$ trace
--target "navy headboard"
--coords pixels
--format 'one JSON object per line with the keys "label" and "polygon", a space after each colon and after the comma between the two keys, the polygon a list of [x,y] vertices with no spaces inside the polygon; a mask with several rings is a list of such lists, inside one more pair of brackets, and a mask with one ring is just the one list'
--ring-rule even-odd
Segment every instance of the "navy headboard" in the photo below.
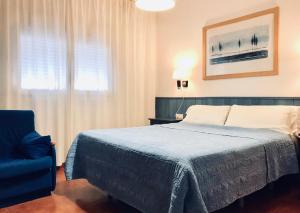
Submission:
{"label": "navy headboard", "polygon": [[[184,99],[184,102],[179,113],[185,113],[188,107],[195,104],[204,105],[232,105],[236,104],[241,105],[291,105],[300,106],[300,97],[189,97]],[[155,109],[157,118],[174,118],[177,110],[181,103],[182,98],[172,97],[173,98],[167,97],[156,97]]]}

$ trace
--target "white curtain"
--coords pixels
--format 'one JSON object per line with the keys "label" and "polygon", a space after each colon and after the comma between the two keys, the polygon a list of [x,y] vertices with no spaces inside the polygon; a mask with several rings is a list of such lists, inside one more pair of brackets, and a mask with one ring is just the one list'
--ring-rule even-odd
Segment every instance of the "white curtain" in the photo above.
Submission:
{"label": "white curtain", "polygon": [[42,134],[50,134],[52,138],[57,144],[57,152],[58,166],[63,162],[72,141],[79,132],[89,129],[112,128],[138,126],[146,124],[148,116],[152,116],[154,112],[155,82],[155,33],[155,15],[137,10],[131,0],[0,0],[0,109],[32,109],[36,116],[36,129]]}

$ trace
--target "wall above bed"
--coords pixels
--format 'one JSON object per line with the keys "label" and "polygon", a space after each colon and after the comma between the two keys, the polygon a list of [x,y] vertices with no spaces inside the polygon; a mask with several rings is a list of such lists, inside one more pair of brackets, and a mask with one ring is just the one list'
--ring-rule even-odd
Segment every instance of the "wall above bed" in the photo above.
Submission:
{"label": "wall above bed", "polygon": [[[193,73],[189,80],[189,88],[185,90],[185,96],[194,97],[225,96],[254,96],[267,97],[271,96],[278,97],[300,96],[300,25],[297,25],[296,20],[300,20],[300,15],[299,11],[300,5],[300,0],[229,0],[225,1],[217,0],[178,0],[176,8],[166,12],[158,14],[157,21],[157,55],[158,63],[156,96],[161,97],[175,97],[182,96],[176,87],[176,82],[172,78],[172,74],[180,60],[189,57],[194,63]],[[202,30],[203,26],[219,22],[251,13],[271,8],[279,5],[280,10],[279,27],[279,76],[245,78],[221,80],[205,81],[202,80]]]}
{"label": "wall above bed", "polygon": [[[185,98],[183,104],[179,113],[185,113],[188,107],[195,104],[202,105],[235,105],[233,104],[242,105],[291,105],[300,106],[300,97],[188,97],[190,98]],[[155,106],[156,118],[174,118],[176,112],[182,101],[182,98],[174,97],[157,97]]]}

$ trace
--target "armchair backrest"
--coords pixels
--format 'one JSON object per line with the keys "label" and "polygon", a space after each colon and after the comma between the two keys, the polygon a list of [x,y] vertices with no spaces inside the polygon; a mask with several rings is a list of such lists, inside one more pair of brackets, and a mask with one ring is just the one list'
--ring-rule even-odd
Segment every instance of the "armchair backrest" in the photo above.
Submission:
{"label": "armchair backrest", "polygon": [[34,122],[34,115],[33,111],[13,110],[0,110],[0,159],[14,158],[17,154],[17,145],[25,135],[29,133],[35,129]]}

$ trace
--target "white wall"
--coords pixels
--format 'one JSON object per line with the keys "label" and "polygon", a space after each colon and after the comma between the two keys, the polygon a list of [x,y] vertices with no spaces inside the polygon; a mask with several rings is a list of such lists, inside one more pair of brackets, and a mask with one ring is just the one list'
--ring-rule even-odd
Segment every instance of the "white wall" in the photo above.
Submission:
{"label": "white wall", "polygon": [[[172,79],[172,74],[175,66],[176,58],[186,54],[194,54],[197,60],[190,81],[190,87],[185,92],[185,96],[300,96],[300,0],[215,0],[177,0],[177,4],[175,9],[161,13],[157,16],[158,32],[157,38],[158,42],[157,55],[158,59],[157,88],[156,95],[163,97],[179,96],[180,94],[177,89],[175,80]],[[260,77],[205,81],[202,80],[202,27],[206,25],[229,19],[273,7],[280,6],[279,63],[279,75],[270,77]]]}

